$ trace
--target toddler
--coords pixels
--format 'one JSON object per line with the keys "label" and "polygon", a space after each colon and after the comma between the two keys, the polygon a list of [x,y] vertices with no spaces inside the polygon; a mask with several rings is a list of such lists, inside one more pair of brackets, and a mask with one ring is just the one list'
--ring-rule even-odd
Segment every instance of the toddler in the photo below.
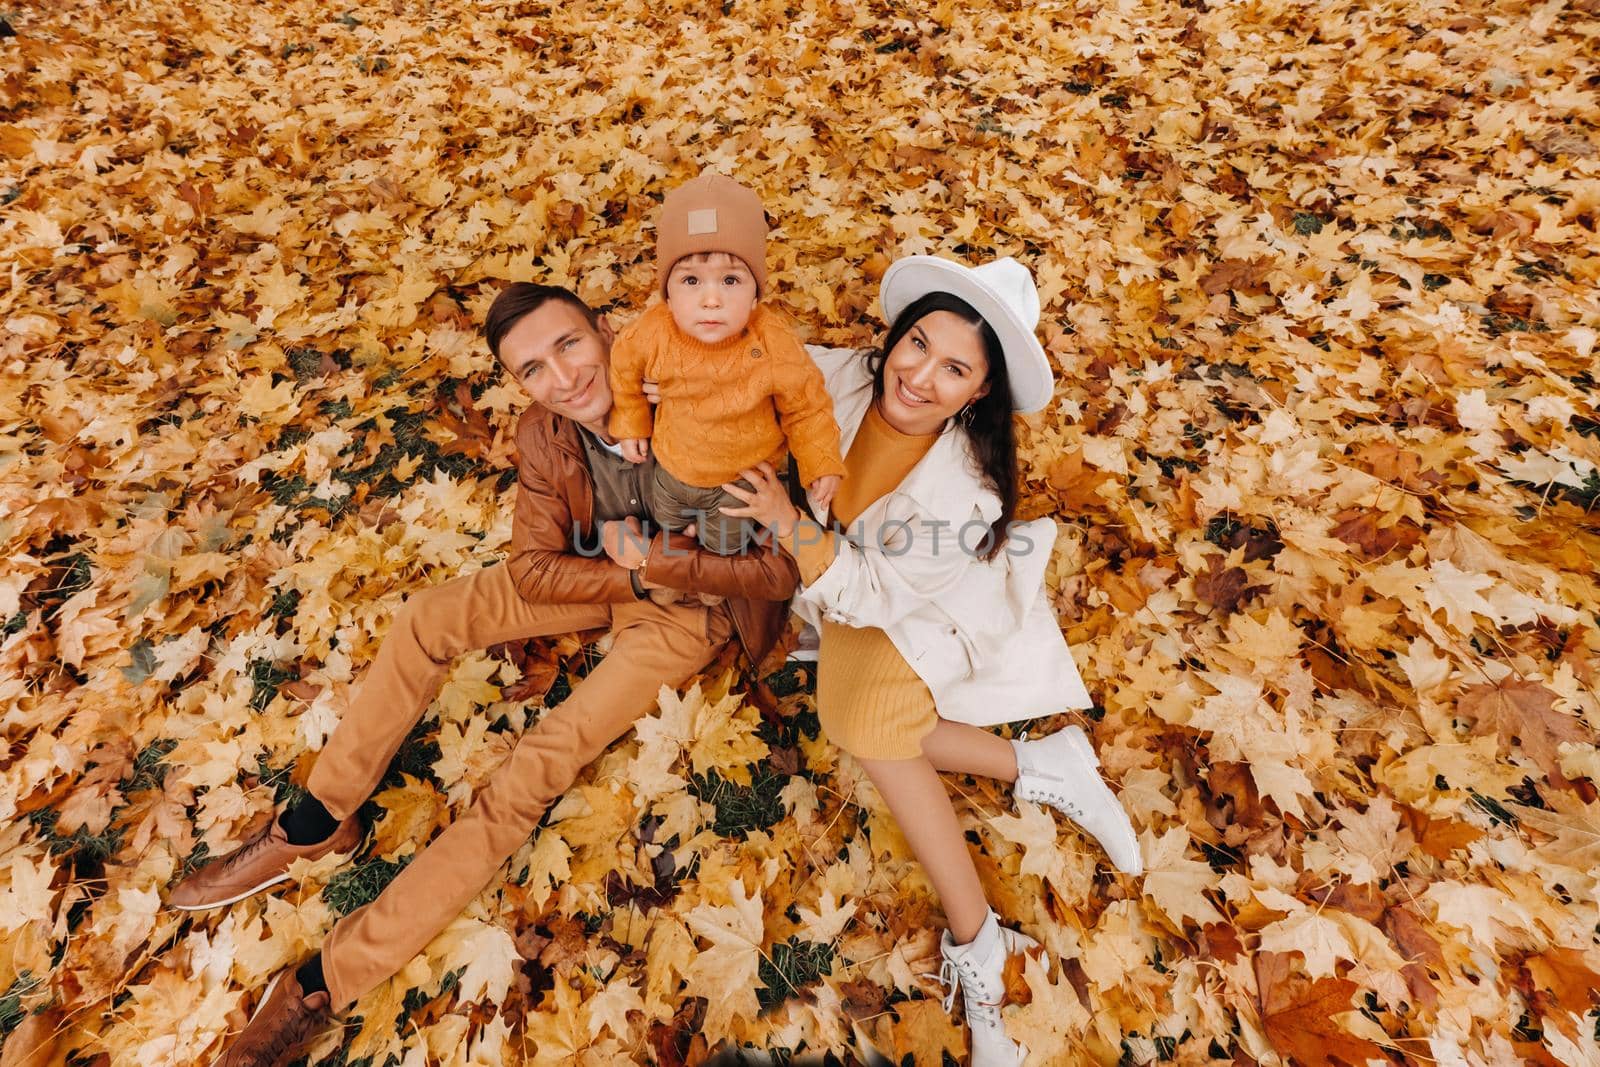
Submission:
{"label": "toddler", "polygon": [[[644,462],[653,443],[656,463],[650,512],[663,529],[682,530],[693,522],[701,546],[723,556],[741,551],[757,531],[747,519],[722,514],[725,507],[742,508],[744,503],[721,487],[764,460],[779,464],[787,448],[795,456],[801,480],[819,509],[828,506],[844,472],[839,433],[821,373],[778,313],[760,301],[767,295],[765,214],[757,194],[730,178],[708,172],[674,189],[663,201],[657,232],[657,260],[663,303],[652,307],[618,335],[611,351],[610,379],[614,400],[609,427],[629,461]],[[645,378],[657,381],[661,401],[653,413],[642,388]]]}

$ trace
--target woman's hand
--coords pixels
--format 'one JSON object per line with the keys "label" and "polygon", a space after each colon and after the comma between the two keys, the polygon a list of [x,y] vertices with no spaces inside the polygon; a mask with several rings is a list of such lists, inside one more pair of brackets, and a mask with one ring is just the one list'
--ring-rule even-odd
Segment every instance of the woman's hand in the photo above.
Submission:
{"label": "woman's hand", "polygon": [[648,403],[653,404],[659,404],[661,400],[660,388],[657,380],[646,378],[642,380],[642,392]]}
{"label": "woman's hand", "polygon": [[729,516],[748,518],[770,529],[780,538],[789,538],[793,534],[801,515],[790,501],[784,488],[771,464],[763,461],[757,468],[740,471],[740,477],[753,488],[747,489],[736,483],[725,483],[721,488],[745,504],[741,507],[722,507],[722,513]]}

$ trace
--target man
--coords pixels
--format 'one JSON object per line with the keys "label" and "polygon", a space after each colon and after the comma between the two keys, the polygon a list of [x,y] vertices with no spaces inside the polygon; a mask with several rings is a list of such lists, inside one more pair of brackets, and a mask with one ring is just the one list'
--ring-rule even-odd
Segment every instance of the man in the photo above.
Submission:
{"label": "man", "polygon": [[[242,847],[197,870],[172,891],[169,904],[188,911],[224,906],[284,881],[294,860],[354,851],[362,837],[356,814],[384,774],[393,755],[427,707],[455,655],[507,640],[609,627],[615,637],[609,654],[522,738],[464,815],[434,838],[373,902],[345,917],[333,928],[318,955],[275,976],[249,1024],[218,1062],[219,1067],[281,1067],[292,1060],[326,1020],[400,969],[486,885],[582,769],[653,706],[660,685],[678,686],[711,660],[735,632],[753,665],[772,647],[798,577],[790,558],[768,546],[727,558],[700,550],[691,536],[642,537],[652,469],[625,461],[605,429],[612,402],[607,371],[613,330],[575,295],[558,287],[515,283],[498,296],[488,312],[484,335],[504,370],[535,402],[518,423],[519,485],[508,562],[418,593],[407,599],[343,720],[320,755],[307,786],[311,797],[282,813]],[[713,607],[694,594],[663,604],[648,596],[653,588],[708,595]]]}

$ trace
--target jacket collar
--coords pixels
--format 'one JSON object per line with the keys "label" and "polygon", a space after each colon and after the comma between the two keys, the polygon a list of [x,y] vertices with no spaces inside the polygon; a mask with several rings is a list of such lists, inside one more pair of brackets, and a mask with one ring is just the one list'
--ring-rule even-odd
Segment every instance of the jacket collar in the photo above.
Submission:
{"label": "jacket collar", "polygon": [[[897,490],[917,501],[933,515],[954,520],[968,516],[975,507],[985,522],[993,522],[1001,514],[999,497],[984,484],[966,432],[951,419],[947,421],[933,445],[904,478]],[[872,401],[872,377],[865,358],[857,358],[833,380],[839,385],[834,399],[835,417],[841,432],[841,451],[847,455]]]}
{"label": "jacket collar", "polygon": [[539,420],[552,444],[582,462],[583,456],[579,425],[567,417],[558,415],[541,406],[534,408],[535,418]]}

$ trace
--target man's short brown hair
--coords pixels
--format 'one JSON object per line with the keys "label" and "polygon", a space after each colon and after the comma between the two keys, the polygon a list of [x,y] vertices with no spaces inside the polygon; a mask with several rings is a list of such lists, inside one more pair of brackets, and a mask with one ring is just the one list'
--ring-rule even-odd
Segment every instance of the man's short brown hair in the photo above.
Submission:
{"label": "man's short brown hair", "polygon": [[573,292],[561,286],[514,282],[496,297],[487,314],[483,329],[484,336],[492,354],[499,360],[501,342],[517,322],[553,299],[565,302],[581,312],[592,327],[598,325],[598,314]]}

